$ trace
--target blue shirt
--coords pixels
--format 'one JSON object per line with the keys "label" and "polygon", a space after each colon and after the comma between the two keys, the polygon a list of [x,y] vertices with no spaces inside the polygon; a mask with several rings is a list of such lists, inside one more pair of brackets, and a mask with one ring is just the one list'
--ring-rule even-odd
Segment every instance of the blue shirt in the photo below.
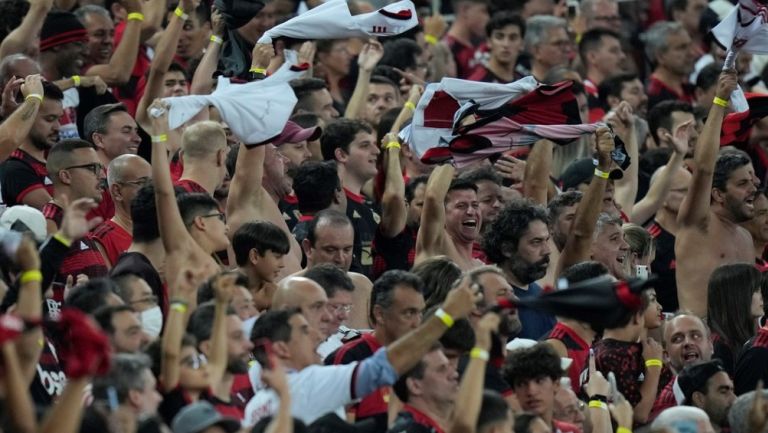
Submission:
{"label": "blue shirt", "polygon": [[[537,340],[546,335],[555,325],[556,321],[554,316],[535,310],[521,306],[518,309],[518,314],[523,328],[517,337],[522,338]],[[535,283],[531,283],[526,290],[513,286],[515,295],[520,299],[525,299],[539,296],[543,291],[541,287]]]}

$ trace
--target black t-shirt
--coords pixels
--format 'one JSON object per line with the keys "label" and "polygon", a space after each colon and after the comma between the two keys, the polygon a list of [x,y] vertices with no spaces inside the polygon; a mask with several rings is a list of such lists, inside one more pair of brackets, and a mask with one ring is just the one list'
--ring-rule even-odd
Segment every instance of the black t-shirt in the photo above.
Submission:
{"label": "black t-shirt", "polygon": [[164,311],[167,304],[167,299],[165,291],[165,286],[159,274],[147,257],[139,252],[126,252],[121,254],[114,266],[110,272],[110,276],[114,277],[129,274],[138,276],[145,280],[152,290],[154,295],[158,297],[158,303]]}
{"label": "black t-shirt", "polygon": [[413,228],[406,226],[402,232],[392,238],[385,237],[379,228],[377,229],[375,235],[372,245],[373,255],[372,277],[375,279],[388,270],[396,269],[409,271],[413,266],[415,258],[415,250],[418,228]]}
{"label": "black t-shirt", "polygon": [[8,207],[21,204],[25,196],[29,193],[41,188],[45,188],[49,194],[53,194],[53,185],[51,180],[48,176],[45,162],[37,160],[27,153],[20,149],[16,149],[7,160],[0,165],[0,188],[3,203]]}
{"label": "black t-shirt", "polygon": [[747,342],[736,363],[734,379],[735,395],[740,395],[755,390],[758,381],[761,380],[765,383],[768,383],[768,330],[762,327],[760,327],[755,336]]}
{"label": "black t-shirt", "polygon": [[678,310],[678,304],[676,280],[676,265],[674,245],[675,243],[675,236],[666,230],[654,220],[646,229],[654,239],[656,247],[656,253],[654,261],[651,264],[651,268],[658,278],[654,285],[659,303],[661,304],[664,311],[669,312],[674,312]]}
{"label": "black t-shirt", "polygon": [[35,377],[30,385],[30,393],[36,406],[41,407],[47,407],[51,406],[62,392],[67,380],[56,355],[56,351],[52,343],[45,337],[43,348],[36,367]]}
{"label": "black t-shirt", "polygon": [[378,210],[372,202],[363,196],[352,193],[345,188],[344,190],[347,197],[347,209],[346,213],[352,222],[355,234],[354,249],[354,257],[351,270],[352,271],[361,273],[372,279],[373,256],[372,255],[372,244],[380,219]]}

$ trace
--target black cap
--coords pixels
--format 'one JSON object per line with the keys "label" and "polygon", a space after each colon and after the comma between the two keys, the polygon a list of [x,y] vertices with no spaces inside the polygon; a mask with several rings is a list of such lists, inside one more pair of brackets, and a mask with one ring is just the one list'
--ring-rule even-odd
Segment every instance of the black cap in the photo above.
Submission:
{"label": "black cap", "polygon": [[[594,171],[596,167],[593,158],[585,158],[583,159],[577,160],[568,165],[562,174],[560,180],[563,191],[566,191],[570,189],[578,189],[578,186],[583,183],[589,184],[594,175]],[[609,179],[615,180],[623,178],[623,172],[618,169],[610,170]]]}
{"label": "black cap", "polygon": [[722,362],[718,359],[715,359],[698,363],[684,367],[678,376],[677,380],[677,384],[684,398],[683,404],[690,404],[693,393],[697,391],[702,392],[706,387],[707,381],[718,372],[725,372]]}

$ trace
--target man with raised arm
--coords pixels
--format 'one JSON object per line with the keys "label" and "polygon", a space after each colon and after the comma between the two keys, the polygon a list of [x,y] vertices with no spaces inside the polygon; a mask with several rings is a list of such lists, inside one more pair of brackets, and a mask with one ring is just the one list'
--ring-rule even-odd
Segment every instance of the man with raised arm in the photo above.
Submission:
{"label": "man with raised arm", "polygon": [[464,180],[453,180],[455,170],[453,166],[446,164],[435,169],[430,176],[426,189],[419,232],[417,236],[415,265],[435,255],[446,255],[463,270],[470,270],[483,264],[472,257],[474,242],[479,239],[482,220],[477,197],[477,187],[474,183]]}
{"label": "man with raised arm", "polygon": [[748,231],[738,225],[754,216],[754,201],[759,181],[756,177],[751,161],[745,153],[729,151],[718,156],[720,131],[730,95],[737,85],[736,71],[724,71],[719,78],[715,99],[697,143],[694,160],[696,168],[693,174],[688,194],[684,198],[677,217],[678,227],[675,248],[677,270],[676,275],[679,307],[703,317],[707,308],[707,286],[712,271],[722,264],[738,262],[754,263],[752,239]]}

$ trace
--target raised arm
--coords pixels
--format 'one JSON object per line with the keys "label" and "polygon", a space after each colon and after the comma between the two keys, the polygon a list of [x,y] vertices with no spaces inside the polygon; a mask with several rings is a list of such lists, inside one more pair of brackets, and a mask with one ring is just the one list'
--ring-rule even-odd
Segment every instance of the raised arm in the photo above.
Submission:
{"label": "raised arm", "polygon": [[0,44],[0,58],[4,58],[12,54],[33,52],[32,48],[36,48],[38,44],[38,39],[46,16],[52,7],[53,0],[31,0],[30,7],[19,26],[11,31]]}
{"label": "raised arm", "polygon": [[359,70],[356,84],[352,95],[347,106],[344,117],[351,119],[356,119],[361,117],[364,112],[370,83],[370,79],[374,68],[383,56],[383,46],[377,41],[371,38],[364,46],[358,57],[358,62]]}
{"label": "raised arm", "polygon": [[492,333],[497,331],[500,321],[499,315],[490,312],[480,319],[477,325],[475,348],[470,352],[470,359],[462,378],[456,399],[456,404],[451,423],[448,433],[474,433],[476,428],[482,405],[485,374],[492,338]]}
{"label": "raised arm", "polygon": [[166,0],[145,0],[143,3],[144,14],[145,18],[141,26],[140,41],[143,44],[153,37],[159,30],[162,30],[162,24],[166,14],[167,3]]}
{"label": "raised arm", "polygon": [[615,180],[615,200],[627,215],[631,215],[636,199],[638,188],[639,154],[635,124],[635,117],[630,106],[626,101],[622,101],[615,111],[606,116],[608,123],[612,125],[617,134],[624,142],[631,162],[625,171],[622,179]]}
{"label": "raised arm", "polygon": [[85,75],[100,76],[108,85],[115,86],[126,84],[130,79],[139,51],[141,27],[145,17],[142,13],[142,3],[138,0],[120,0],[128,12],[125,30],[119,45],[115,49],[110,59],[109,63],[105,64],[94,65],[87,70]]}
{"label": "raised arm", "polygon": [[406,226],[407,218],[407,212],[405,200],[405,183],[403,178],[400,160],[400,144],[396,133],[391,132],[386,134],[382,141],[382,148],[384,149],[385,185],[381,200],[382,212],[382,216],[379,227],[383,235],[388,238],[393,238],[402,232]]}
{"label": "raised arm", "polygon": [[[29,382],[25,381],[22,369],[23,364],[17,352],[17,345],[12,341],[4,341],[1,346],[3,358],[3,382],[5,390],[5,403],[7,406],[7,413],[13,426],[15,431],[22,433],[37,433],[37,426],[34,404],[28,391],[29,387]],[[36,360],[32,366],[36,366]]]}
{"label": "raised arm", "polygon": [[7,84],[10,86],[20,85],[20,91],[24,97],[24,101],[0,126],[0,161],[7,159],[13,151],[17,149],[22,142],[26,139],[33,125],[42,102],[43,92],[42,80],[40,75],[31,75],[23,79],[20,79],[13,83]]}
{"label": "raised arm", "polygon": [[[136,114],[136,120],[143,129],[149,130],[152,124],[152,122],[146,112],[150,104],[156,99],[161,97],[163,92],[163,76],[168,70],[173,61],[173,57],[177,47],[184,21],[177,13],[173,13],[171,18],[156,47],[154,57],[151,62],[149,75],[143,96],[139,102]],[[193,10],[193,2],[190,0],[182,0],[179,6],[176,10],[185,13],[191,13]]]}
{"label": "raised arm", "polygon": [[[227,311],[235,289],[236,274],[227,273],[218,275],[214,283],[215,305],[215,311],[211,334],[211,349],[208,361],[208,369],[211,387],[216,393],[225,374],[227,365],[227,345],[228,339],[226,322],[227,316]],[[226,396],[230,395],[229,389],[226,389]]]}
{"label": "raised arm", "polygon": [[677,126],[674,132],[668,137],[673,144],[673,151],[666,165],[660,168],[655,175],[656,179],[652,179],[649,189],[645,196],[634,206],[630,215],[630,221],[637,224],[642,224],[649,220],[662,206],[670,190],[674,176],[682,166],[684,158],[689,148],[688,140],[693,126],[693,121],[689,121]]}
{"label": "raised arm", "polygon": [[417,236],[416,249],[416,263],[428,258],[427,256],[419,257],[424,254],[429,256],[444,243],[445,231],[445,199],[449,188],[454,176],[455,168],[449,164],[445,164],[434,169],[430,176],[426,187],[423,208],[420,223],[420,228]]}
{"label": "raised arm", "polygon": [[206,94],[210,93],[215,83],[213,75],[216,71],[222,44],[222,40],[225,30],[224,20],[219,11],[214,9],[211,16],[212,34],[206,50],[194,74],[190,88],[190,94]]}
{"label": "raised arm", "polygon": [[[42,300],[41,291],[42,275],[40,271],[40,257],[35,244],[31,239],[25,237],[20,245],[16,254],[16,262],[21,270],[18,281],[19,287],[19,294],[15,313],[22,319],[31,322],[37,322],[42,320]],[[26,332],[17,340],[17,355],[21,363],[21,378],[28,387],[35,375],[37,363],[42,349],[38,343],[43,337],[42,330],[40,326]]]}
{"label": "raised arm", "polygon": [[[592,180],[577,209],[572,229],[568,236],[566,243],[557,265],[556,276],[571,265],[590,259],[590,250],[596,223],[602,208],[602,203],[608,179],[602,176],[594,175]],[[611,152],[614,148],[613,136],[608,128],[600,128],[597,132],[598,163],[597,170],[606,174],[611,170]]]}
{"label": "raised arm", "polygon": [[553,151],[554,143],[548,140],[539,140],[532,148],[525,165],[525,172],[523,182],[523,195],[539,205],[546,206],[547,202],[547,193],[550,182],[549,177],[552,170]]}
{"label": "raised arm", "polygon": [[[262,380],[271,388],[275,391],[280,401],[278,411],[266,428],[265,433],[293,433],[294,429],[294,424],[291,412],[291,396],[284,367],[280,363],[271,358],[270,363],[273,367],[271,368],[266,368],[262,370]],[[273,354],[268,356],[274,357]]]}
{"label": "raised arm", "polygon": [[[677,218],[678,224],[683,228],[695,226],[705,229],[708,224],[712,185],[715,165],[720,145],[720,132],[725,114],[726,108],[717,104],[713,104],[710,110],[704,127],[698,138],[694,154],[695,168],[693,172],[690,189],[683,200]],[[716,98],[728,101],[737,84],[737,76],[734,70],[721,72],[716,91]]]}

